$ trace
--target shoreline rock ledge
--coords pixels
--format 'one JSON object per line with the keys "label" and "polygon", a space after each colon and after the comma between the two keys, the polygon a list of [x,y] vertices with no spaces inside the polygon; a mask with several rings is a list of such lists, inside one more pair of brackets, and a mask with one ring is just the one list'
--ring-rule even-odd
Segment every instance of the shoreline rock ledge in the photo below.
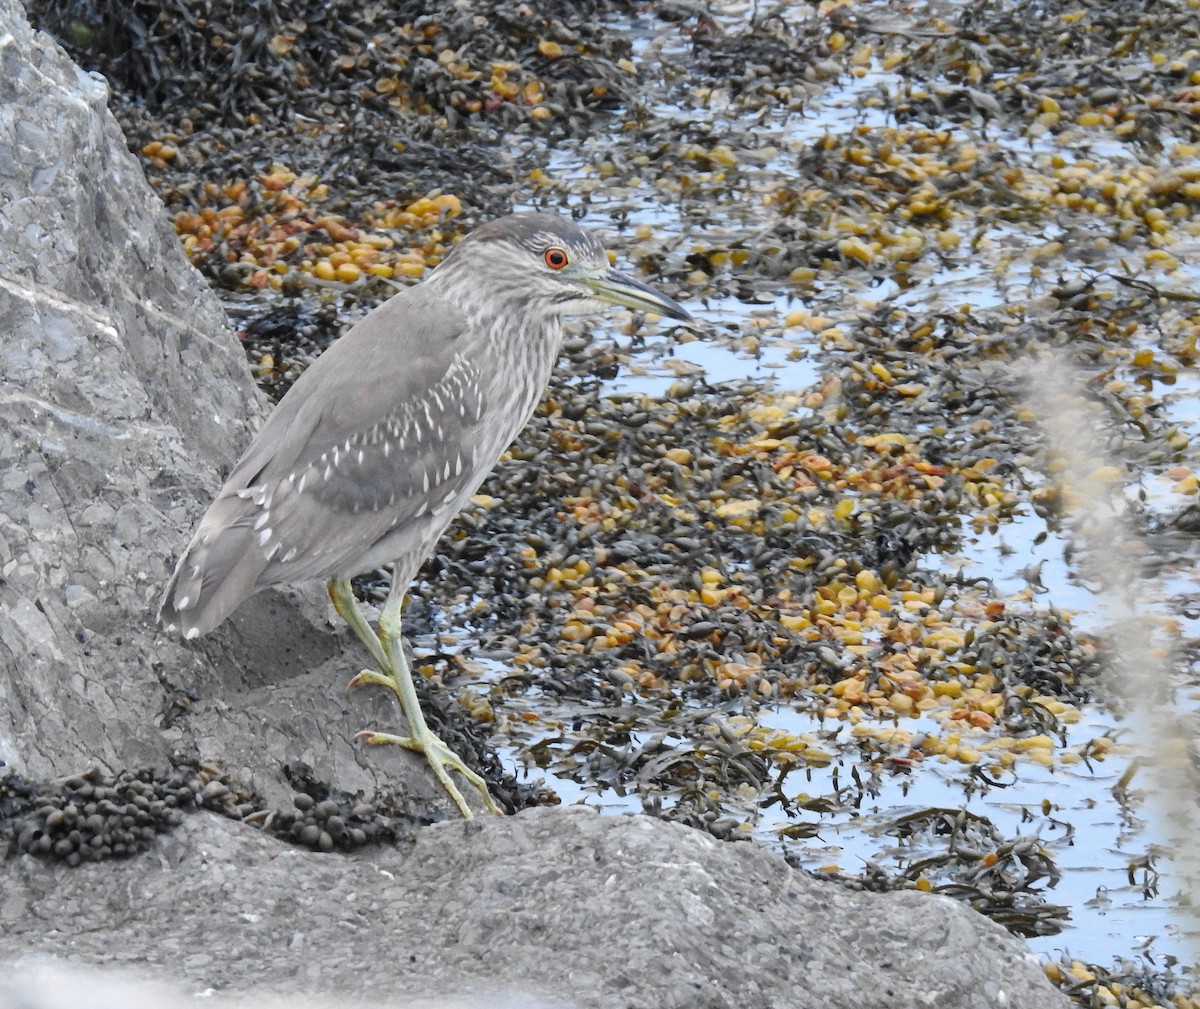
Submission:
{"label": "shoreline rock ledge", "polygon": [[0,909],[0,959],[68,957],[72,964],[142,965],[186,990],[222,995],[287,994],[315,1000],[323,992],[356,1004],[603,1007],[607,1009],[864,1009],[921,1006],[943,1009],[1048,1009],[1068,1004],[1045,979],[1034,957],[1000,927],[953,900],[917,892],[863,893],[807,877],[756,844],[718,841],[693,829],[643,816],[608,817],[578,806],[528,810],[514,817],[442,822],[419,831],[415,844],[328,855],[285,846],[270,836],[207,812],[190,816],[148,854],[131,860],[68,867],[22,855],[7,870],[15,882]]}
{"label": "shoreline rock ledge", "polygon": [[[210,761],[269,803],[285,805],[293,792],[283,768],[303,763],[328,786],[370,797],[389,785],[429,810],[438,791],[408,754],[360,753],[349,740],[370,718],[342,688],[358,654],[328,626],[318,591],[269,595],[199,646],[185,646],[154,627],[155,602],[177,549],[264,407],[216,299],[190,264],[106,106],[106,85],[78,69],[49,37],[31,30],[17,0],[0,0],[0,761],[0,774],[42,781],[98,767],[110,773],[166,764],[177,755]],[[10,853],[0,889],[0,1008],[192,1004],[196,992],[299,1003],[414,1006],[745,1007],[1049,1009],[1066,1005],[1023,944],[960,903],[915,892],[869,895],[811,879],[753,843],[728,843],[649,817],[603,817],[573,806],[467,823],[448,821],[417,831],[415,841],[331,855],[302,850],[246,823],[196,811],[135,857],[81,864]]]}

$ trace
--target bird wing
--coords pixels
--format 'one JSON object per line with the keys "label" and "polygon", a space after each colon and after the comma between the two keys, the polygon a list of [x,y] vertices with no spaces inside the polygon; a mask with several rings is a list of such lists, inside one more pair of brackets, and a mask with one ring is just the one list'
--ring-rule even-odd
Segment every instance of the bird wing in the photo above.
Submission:
{"label": "bird wing", "polygon": [[204,516],[167,589],[160,617],[190,634],[210,630],[255,590],[281,582],[355,573],[378,564],[380,549],[427,551],[453,513],[447,511],[475,489],[494,460],[478,458],[480,434],[488,410],[483,375],[465,351],[466,321],[457,310],[419,285],[405,290],[365,317],[309,367],[268,418]]}

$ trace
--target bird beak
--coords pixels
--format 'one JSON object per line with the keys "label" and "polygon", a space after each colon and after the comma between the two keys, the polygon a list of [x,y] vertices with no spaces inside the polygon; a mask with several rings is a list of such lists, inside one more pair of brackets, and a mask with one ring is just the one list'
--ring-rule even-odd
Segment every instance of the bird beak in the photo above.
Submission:
{"label": "bird beak", "polygon": [[585,276],[578,278],[596,299],[639,311],[653,313],[686,322],[692,321],[692,316],[676,302],[652,287],[610,268],[598,276]]}

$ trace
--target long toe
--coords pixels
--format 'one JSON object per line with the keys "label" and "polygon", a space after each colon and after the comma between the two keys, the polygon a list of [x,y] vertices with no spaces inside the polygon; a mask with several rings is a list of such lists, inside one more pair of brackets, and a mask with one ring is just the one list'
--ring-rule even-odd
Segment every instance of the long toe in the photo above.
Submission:
{"label": "long toe", "polygon": [[423,754],[438,780],[459,809],[464,818],[471,819],[474,813],[450,775],[449,771],[455,771],[478,791],[487,810],[496,815],[504,814],[493,798],[485,780],[462,760],[441,738],[428,729],[417,736],[402,736],[367,730],[357,736],[370,745],[398,745],[415,752]]}

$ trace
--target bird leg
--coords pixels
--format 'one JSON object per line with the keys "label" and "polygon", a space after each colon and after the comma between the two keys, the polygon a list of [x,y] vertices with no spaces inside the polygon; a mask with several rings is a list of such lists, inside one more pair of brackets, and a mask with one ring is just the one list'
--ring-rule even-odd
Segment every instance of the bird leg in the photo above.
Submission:
{"label": "bird leg", "polygon": [[393,744],[424,754],[436,777],[467,819],[473,818],[472,811],[447,771],[456,771],[478,790],[489,812],[503,814],[491,795],[485,780],[467,765],[427,725],[416,692],[403,646],[401,613],[405,589],[394,580],[391,592],[378,621],[378,635],[374,633],[359,609],[348,580],[334,579],[329,582],[329,593],[336,609],[368,649],[381,671],[364,670],[351,681],[351,686],[369,684],[387,686],[397,697],[409,729],[409,735],[401,736],[369,730],[357,735],[370,745]]}
{"label": "bird leg", "polygon": [[327,590],[336,611],[367,648],[375,662],[382,667],[386,666],[388,660],[377,635],[371,628],[358,605],[349,579],[330,579]]}

